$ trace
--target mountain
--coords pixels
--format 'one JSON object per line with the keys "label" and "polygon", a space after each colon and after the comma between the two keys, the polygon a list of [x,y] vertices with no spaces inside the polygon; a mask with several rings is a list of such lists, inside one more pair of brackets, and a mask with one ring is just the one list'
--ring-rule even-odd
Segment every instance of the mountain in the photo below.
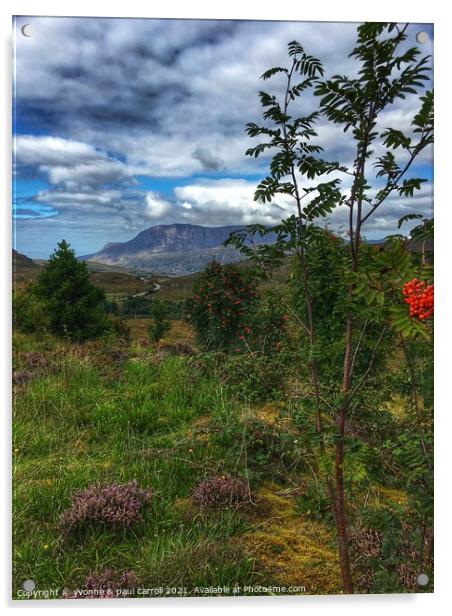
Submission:
{"label": "mountain", "polygon": [[214,259],[220,262],[232,262],[240,260],[244,257],[232,247],[225,247],[221,245],[233,231],[241,230],[243,226],[233,225],[218,227],[204,227],[195,224],[174,224],[153,226],[141,232],[134,238],[126,242],[108,243],[98,252],[79,258],[109,265],[118,265],[138,269],[146,269],[156,272],[174,275],[180,275],[189,274],[203,269],[207,262]]}
{"label": "mountain", "polygon": [[125,259],[147,257],[151,253],[161,253],[184,252],[202,249],[208,249],[220,246],[225,239],[234,231],[243,228],[238,226],[228,226],[212,228],[189,224],[172,224],[168,225],[160,225],[151,227],[141,232],[135,237],[129,241],[120,243],[108,243],[98,252],[90,258],[109,260],[116,262]]}

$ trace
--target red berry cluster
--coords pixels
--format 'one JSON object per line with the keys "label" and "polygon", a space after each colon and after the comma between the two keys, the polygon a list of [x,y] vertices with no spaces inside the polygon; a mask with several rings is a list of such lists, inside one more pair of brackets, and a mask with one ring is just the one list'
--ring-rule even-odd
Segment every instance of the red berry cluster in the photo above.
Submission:
{"label": "red berry cluster", "polygon": [[405,297],[405,301],[410,307],[410,317],[414,317],[416,316],[421,320],[425,320],[433,314],[434,306],[434,288],[433,284],[427,285],[424,281],[420,281],[416,278],[414,278],[403,286],[402,292]]}

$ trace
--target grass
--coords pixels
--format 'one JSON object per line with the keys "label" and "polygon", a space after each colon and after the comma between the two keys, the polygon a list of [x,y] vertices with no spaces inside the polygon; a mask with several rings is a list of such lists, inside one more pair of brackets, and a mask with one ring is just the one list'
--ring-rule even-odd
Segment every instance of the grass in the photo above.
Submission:
{"label": "grass", "polygon": [[[91,281],[105,290],[111,300],[118,295],[122,297],[145,291],[150,287],[150,280],[157,282],[161,286],[155,297],[175,301],[183,301],[191,294],[194,284],[200,274],[196,273],[183,276],[167,276],[160,274],[153,275],[149,271],[145,276],[146,280],[141,280],[140,275],[127,268],[118,266],[111,266],[88,261],[87,265],[90,272]],[[13,281],[15,286],[22,288],[36,279],[45,261],[35,260],[33,266],[27,263],[18,262],[14,271]],[[273,271],[271,279],[264,279],[260,281],[260,288],[264,291],[270,289],[277,289],[285,284],[290,274],[290,264],[285,262]],[[244,269],[249,268],[249,264],[245,260],[236,265]]]}
{"label": "grass", "polygon": [[13,284],[15,288],[19,289],[23,289],[36,279],[41,269],[40,267],[35,267],[19,266],[14,271],[13,280]]}
{"label": "grass", "polygon": [[[306,587],[298,592],[325,594],[341,592],[333,522],[310,513],[309,504],[300,509],[300,488],[312,477],[301,448],[302,431],[293,420],[296,406],[284,399],[250,405],[214,373],[197,368],[200,358],[160,352],[151,346],[141,346],[135,342],[146,335],[149,319],[131,319],[132,341],[128,347],[118,347],[118,343],[102,341],[73,346],[49,336],[36,337],[20,334],[14,336],[15,370],[28,372],[31,378],[15,389],[13,433],[13,517],[14,521],[13,588],[14,599],[24,580],[34,579],[37,589],[81,589],[88,574],[111,569],[118,572],[133,571],[143,588],[177,588],[181,594],[197,595],[197,587],[276,585]],[[60,514],[69,506],[72,492],[95,483],[124,483],[133,480],[153,493],[142,522],[126,530],[116,530],[97,524],[67,533],[59,525]],[[221,474],[244,477],[250,482],[252,501],[243,507],[209,511],[193,505],[190,498],[193,488],[206,477]],[[356,493],[356,505],[378,509],[395,503],[402,506],[406,499],[402,491],[374,485],[369,496],[364,489]],[[182,321],[174,321],[162,347],[183,341],[193,342],[192,333]],[[44,359],[39,366],[28,365],[30,353],[41,353]]]}
{"label": "grass", "polygon": [[[14,569],[13,592],[14,597],[25,579],[33,579],[39,589],[81,588],[88,573],[109,568],[119,571],[134,571],[143,586],[185,587],[190,595],[195,587],[250,585],[262,582],[269,566],[258,560],[252,540],[254,527],[273,514],[265,509],[259,514],[259,501],[242,510],[203,511],[191,504],[190,494],[195,485],[211,474],[229,473],[248,477],[253,484],[260,483],[247,466],[241,443],[234,442],[251,411],[225,393],[218,382],[194,372],[187,357],[170,355],[159,361],[152,361],[153,352],[148,349],[134,351],[135,355],[122,362],[109,359],[109,347],[76,353],[64,344],[49,338],[36,339],[19,334],[15,339],[17,368],[26,369],[26,353],[39,352],[54,359],[35,371],[31,380],[16,390],[14,410],[13,452],[14,462]],[[141,487],[151,487],[153,496],[142,522],[128,531],[117,531],[99,526],[89,526],[73,535],[64,533],[59,525],[59,517],[70,502],[71,493],[93,483],[124,482],[135,479]],[[261,413],[274,418],[275,412],[265,407]]]}
{"label": "grass", "polygon": [[175,301],[183,301],[191,294],[194,283],[199,276],[199,274],[191,274],[191,275],[175,277],[161,278],[157,281],[162,285],[156,295],[159,299],[163,299]]}
{"label": "grass", "polygon": [[106,272],[90,271],[90,278],[92,283],[104,289],[107,295],[115,296],[117,295],[126,296],[146,291],[151,285],[148,281],[142,280],[138,277],[126,273],[116,272]]}
{"label": "grass", "polygon": [[[194,333],[191,327],[183,320],[170,320],[171,328],[162,341],[165,344],[173,344],[177,342],[181,342],[188,343],[193,345],[195,341]],[[130,335],[133,341],[145,340],[149,339],[148,330],[151,323],[151,318],[145,317],[127,318],[127,325],[130,329]]]}
{"label": "grass", "polygon": [[[120,366],[111,365],[106,369],[101,357],[89,359],[75,357],[69,353],[50,369],[39,373],[17,393],[15,402],[13,446],[14,462],[14,591],[18,590],[24,579],[34,579],[38,588],[77,588],[91,571],[106,568],[135,571],[143,584],[200,585],[232,584],[239,577],[244,582],[254,581],[253,562],[239,546],[225,544],[229,538],[237,536],[249,529],[249,522],[239,513],[228,510],[211,514],[202,514],[193,508],[189,498],[192,488],[211,470],[218,470],[219,451],[216,447],[189,433],[193,421],[207,414],[223,414],[225,403],[208,380],[200,378],[195,387],[185,358],[172,356],[157,364],[150,362],[148,356],[136,357]],[[140,485],[152,488],[153,498],[142,525],[127,532],[119,533],[100,528],[89,528],[77,539],[65,537],[58,526],[58,518],[69,502],[71,492],[94,482],[124,482],[136,479]],[[45,353],[48,341],[32,344],[29,338],[21,337],[17,342],[22,352],[38,350]]]}

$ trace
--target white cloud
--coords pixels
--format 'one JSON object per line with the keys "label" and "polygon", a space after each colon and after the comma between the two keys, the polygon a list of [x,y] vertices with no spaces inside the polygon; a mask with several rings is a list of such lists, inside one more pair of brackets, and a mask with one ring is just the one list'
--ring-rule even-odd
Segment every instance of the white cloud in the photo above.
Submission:
{"label": "white cloud", "polygon": [[56,185],[62,184],[68,189],[76,189],[82,187],[94,187],[133,176],[135,172],[133,168],[118,160],[111,158],[107,153],[95,148],[89,144],[73,140],[47,136],[19,135],[15,141],[15,159],[18,164],[35,166],[38,170],[46,174],[50,183]]}
{"label": "white cloud", "polygon": [[47,172],[49,180],[52,184],[63,184],[68,188],[75,188],[79,186],[96,186],[120,180],[129,177],[133,176],[133,170],[118,161],[98,159],[94,161],[76,165],[71,167],[65,166],[54,166],[56,167],[41,166],[41,170]]}
{"label": "white cloud", "polygon": [[[264,224],[275,224],[280,221],[281,217],[293,209],[292,199],[286,196],[278,197],[272,205],[257,204],[253,199],[257,183],[239,179],[223,179],[219,180],[205,181],[175,188],[176,205],[179,215],[183,218],[202,225],[249,224],[257,222]],[[179,208],[184,208],[184,213]]]}
{"label": "white cloud", "polygon": [[161,198],[159,198],[157,194],[152,192],[147,192],[146,197],[146,215],[149,220],[158,220],[164,218],[169,215],[172,209],[172,204],[165,200]]}
{"label": "white cloud", "polygon": [[[45,124],[51,119],[50,130],[66,137],[92,143],[104,150],[121,152],[131,164],[142,166],[144,172],[169,176],[189,175],[199,171],[199,162],[192,157],[193,150],[209,151],[223,163],[228,173],[249,172],[258,167],[243,156],[250,140],[244,136],[244,128],[247,121],[260,121],[261,113],[257,92],[261,89],[281,89],[282,81],[263,82],[258,78],[269,66],[287,64],[287,42],[298,39],[308,52],[322,59],[328,75],[349,73],[357,69],[348,55],[354,44],[356,24],[347,23],[259,22],[217,22],[213,21],[35,18],[37,38],[27,40],[19,37],[17,49],[17,88],[18,110]],[[405,124],[414,108],[412,100],[398,101],[388,114],[388,120]],[[300,113],[311,112],[314,101],[310,94],[299,98],[294,108]],[[348,140],[331,138],[326,142],[333,147],[332,157],[347,148]],[[413,25],[407,45],[413,43],[416,29]],[[422,48],[427,55],[431,50],[431,42]]]}
{"label": "white cloud", "polygon": [[15,148],[15,156],[18,163],[29,165],[36,165],[44,167],[50,167],[54,165],[72,166],[77,164],[88,163],[99,158],[100,154],[94,147],[88,144],[70,139],[48,136],[22,135],[18,135],[15,140],[14,144]]}
{"label": "white cloud", "polygon": [[87,211],[90,207],[103,208],[111,208],[121,197],[121,193],[117,190],[90,192],[84,192],[57,190],[43,190],[38,192],[36,199],[37,202],[48,204],[59,210],[68,209],[78,209],[82,215],[86,215]]}

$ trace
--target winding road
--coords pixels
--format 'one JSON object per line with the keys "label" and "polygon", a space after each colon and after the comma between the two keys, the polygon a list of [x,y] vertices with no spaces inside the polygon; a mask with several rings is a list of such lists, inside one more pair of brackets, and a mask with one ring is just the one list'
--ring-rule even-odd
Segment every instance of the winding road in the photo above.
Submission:
{"label": "winding road", "polygon": [[[161,287],[161,285],[155,282],[153,282],[153,288],[146,289],[145,291],[124,297],[117,297],[116,296],[115,301],[120,302],[124,301],[128,299],[145,296],[157,292]],[[147,279],[143,278],[139,278],[144,281]]]}

